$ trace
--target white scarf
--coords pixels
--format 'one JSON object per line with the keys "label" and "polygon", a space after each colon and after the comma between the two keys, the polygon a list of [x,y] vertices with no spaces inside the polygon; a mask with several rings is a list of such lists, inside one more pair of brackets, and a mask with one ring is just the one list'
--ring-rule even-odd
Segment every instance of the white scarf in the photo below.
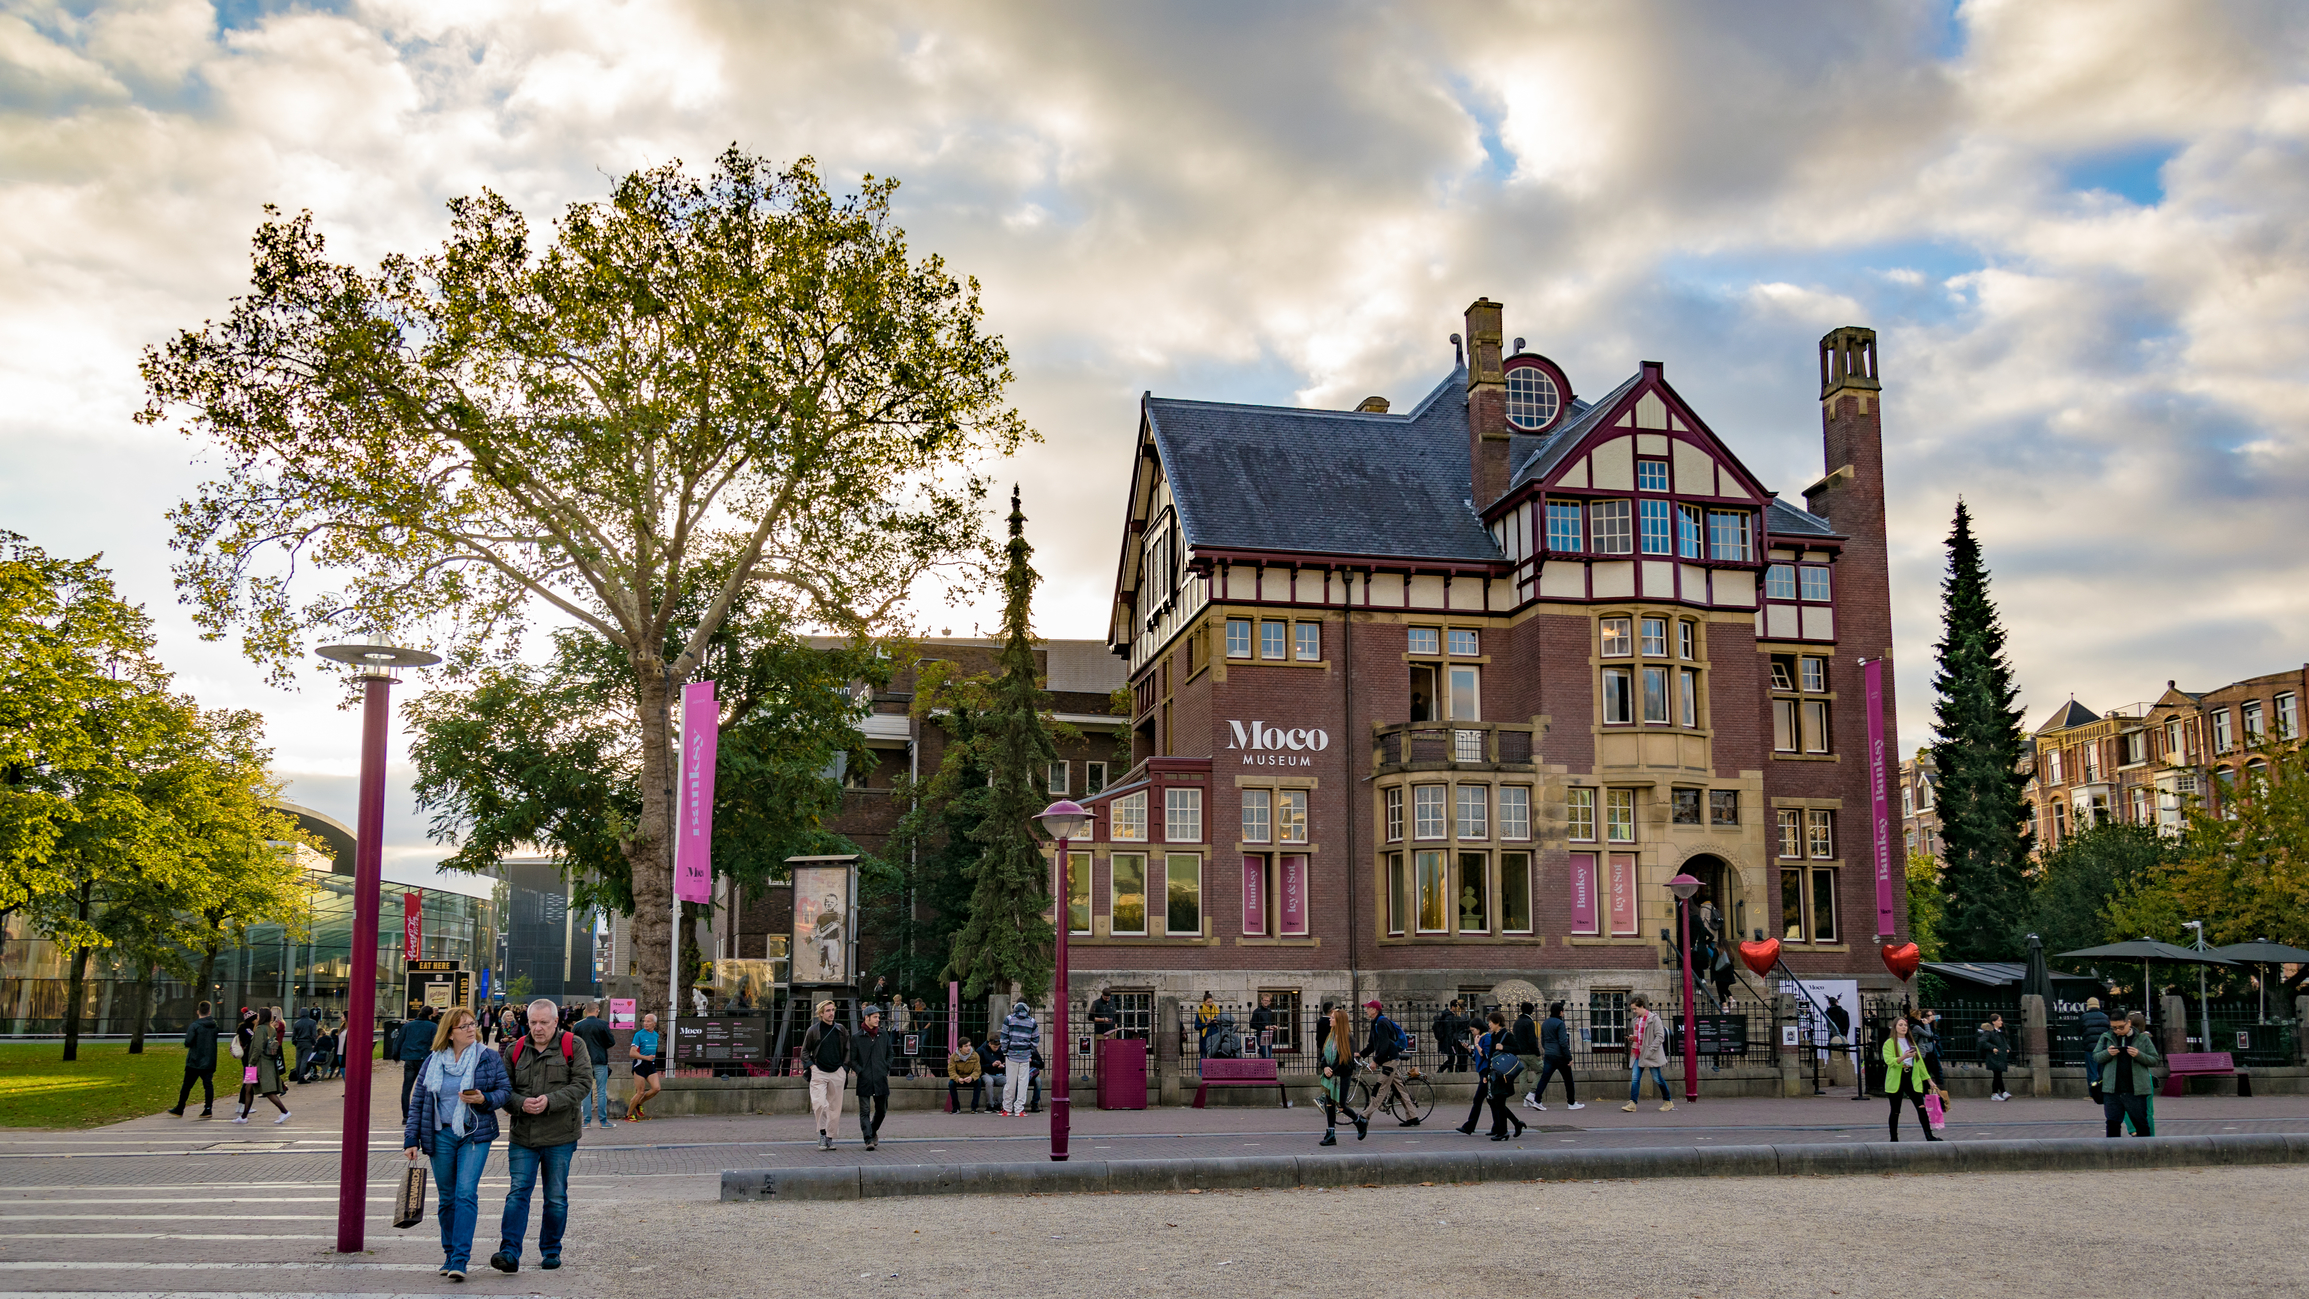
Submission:
{"label": "white scarf", "polygon": [[441,1126],[448,1126],[460,1139],[465,1135],[471,1109],[461,1100],[461,1093],[470,1088],[480,1055],[481,1047],[477,1043],[459,1055],[452,1046],[435,1051],[428,1064],[424,1084],[437,1094],[436,1115],[441,1114],[445,1108],[449,1117],[441,1120]]}

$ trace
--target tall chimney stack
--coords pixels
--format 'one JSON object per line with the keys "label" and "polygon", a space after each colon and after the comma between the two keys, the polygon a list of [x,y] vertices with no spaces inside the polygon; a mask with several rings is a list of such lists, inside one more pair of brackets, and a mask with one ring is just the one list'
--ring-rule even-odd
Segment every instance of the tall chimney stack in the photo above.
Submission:
{"label": "tall chimney stack", "polygon": [[1503,306],[1486,298],[1479,298],[1466,309],[1465,323],[1468,352],[1467,392],[1469,425],[1470,499],[1479,511],[1506,492],[1510,468],[1510,428],[1505,415],[1505,377],[1503,367]]}

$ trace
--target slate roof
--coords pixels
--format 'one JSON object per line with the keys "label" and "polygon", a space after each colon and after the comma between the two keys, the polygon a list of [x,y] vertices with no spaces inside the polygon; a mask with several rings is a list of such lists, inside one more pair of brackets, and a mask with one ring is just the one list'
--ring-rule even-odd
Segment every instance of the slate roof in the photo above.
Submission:
{"label": "slate roof", "polygon": [[1146,398],[1146,414],[1178,511],[1185,543],[1197,548],[1497,563],[1505,558],[1470,506],[1465,369],[1457,368],[1408,412],[1387,414]]}
{"label": "slate roof", "polygon": [[2088,724],[2100,720],[2100,715],[2089,708],[2079,703],[2072,697],[2063,705],[2036,731],[2040,733]]}
{"label": "slate roof", "polygon": [[1776,497],[1767,506],[1766,528],[1769,534],[1780,536],[1816,536],[1841,539],[1843,534],[1836,532],[1827,520]]}

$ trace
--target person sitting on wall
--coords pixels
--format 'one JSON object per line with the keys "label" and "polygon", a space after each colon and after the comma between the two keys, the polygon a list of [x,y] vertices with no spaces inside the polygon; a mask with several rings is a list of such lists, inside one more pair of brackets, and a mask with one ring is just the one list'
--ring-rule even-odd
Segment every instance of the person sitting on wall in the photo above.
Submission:
{"label": "person sitting on wall", "polygon": [[957,1045],[948,1060],[949,1094],[949,1112],[960,1112],[960,1090],[967,1087],[971,1097],[969,1113],[978,1114],[983,1109],[984,1075],[984,1063],[970,1036],[966,1033],[959,1036]]}

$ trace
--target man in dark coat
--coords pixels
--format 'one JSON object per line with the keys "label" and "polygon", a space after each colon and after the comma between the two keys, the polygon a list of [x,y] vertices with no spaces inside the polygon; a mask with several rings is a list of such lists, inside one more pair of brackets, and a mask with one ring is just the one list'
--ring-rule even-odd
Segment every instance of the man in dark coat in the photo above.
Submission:
{"label": "man in dark coat", "polygon": [[402,1026],[400,1039],[396,1046],[396,1056],[404,1064],[404,1076],[401,1091],[401,1106],[405,1124],[412,1091],[431,1053],[437,1029],[433,1012],[430,1007],[421,1009],[418,1014]]}
{"label": "man in dark coat", "polygon": [[2101,1065],[2091,1054],[2094,1044],[2111,1031],[2111,1019],[2103,1009],[2099,998],[2093,997],[2086,1001],[2080,1025],[2083,1041],[2087,1047],[2086,1066],[2089,1096],[2095,1104],[2102,1104],[2104,1099],[2101,1084]]}
{"label": "man in dark coat", "polygon": [[300,1010],[291,1027],[291,1039],[297,1050],[296,1064],[290,1080],[301,1085],[311,1078],[316,1059],[320,1029],[317,1008],[307,1007]]}
{"label": "man in dark coat", "polygon": [[1521,1079],[1527,1087],[1523,1102],[1526,1107],[1537,1108],[1537,1087],[1544,1065],[1542,1047],[1533,1015],[1534,1005],[1528,1002],[1519,1004],[1517,1016],[1507,1036],[1506,1049],[1518,1057],[1522,1065]]}
{"label": "man in dark coat", "polygon": [[203,1091],[204,1105],[201,1118],[213,1117],[213,1076],[217,1062],[218,1027],[211,1015],[211,1003],[205,1001],[198,1003],[196,1020],[187,1028],[184,1037],[185,1055],[184,1074],[178,1102],[168,1113],[182,1118],[192,1086],[198,1081]]}
{"label": "man in dark coat", "polygon": [[1438,1051],[1445,1057],[1439,1064],[1439,1072],[1466,1072],[1469,1064],[1469,1055],[1462,1041],[1466,1028],[1466,1022],[1460,1015],[1461,1001],[1455,999],[1436,1015],[1431,1025]]}
{"label": "man in dark coat", "polygon": [[878,1149],[878,1131],[886,1112],[889,1093],[888,1079],[893,1051],[891,1034],[883,1030],[882,1007],[870,1004],[864,1010],[861,1031],[852,1038],[849,1066],[856,1079],[861,1126],[866,1150]]}

